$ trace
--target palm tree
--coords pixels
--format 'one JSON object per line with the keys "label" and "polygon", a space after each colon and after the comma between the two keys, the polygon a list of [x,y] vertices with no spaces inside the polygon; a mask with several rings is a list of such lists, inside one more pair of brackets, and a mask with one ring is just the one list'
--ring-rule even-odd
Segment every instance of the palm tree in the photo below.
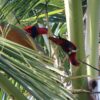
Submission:
{"label": "palm tree", "polygon": [[[32,25],[36,23],[39,25],[42,23],[42,25],[46,26],[47,21],[44,21],[46,18],[52,22],[53,21],[59,20],[59,23],[64,15],[65,14],[61,15],[63,11],[62,6],[60,3],[59,6],[55,5],[52,4],[55,2],[51,1],[49,5],[48,2],[50,1],[39,0],[41,1],[35,0],[36,1],[30,0],[10,0],[12,1],[6,0],[2,1],[2,0],[0,2],[1,3],[0,10],[1,15],[0,18],[0,31],[1,35],[0,40],[0,48],[1,52],[0,59],[0,69],[1,67],[0,75],[1,75],[0,79],[1,91],[0,90],[1,99],[10,99],[10,98],[18,100],[25,100],[31,98],[39,100],[47,100],[51,99],[64,100],[68,99],[73,100],[75,100],[75,97],[63,86],[63,82],[61,82],[61,77],[66,78],[68,77],[62,73],[64,72],[54,67],[53,63],[53,59],[49,56],[48,52],[49,52],[47,40],[44,43],[45,38],[40,37],[35,40],[36,45],[40,45],[40,48],[44,48],[44,52],[41,51],[38,47],[34,48],[34,41],[28,36],[26,34],[21,28],[24,26],[28,25]],[[17,33],[22,38],[23,42],[22,44],[17,44],[15,40],[11,41],[3,37],[7,37],[11,32]],[[55,28],[64,27],[63,24],[55,25],[57,24],[52,23],[52,30],[55,31]],[[28,48],[24,46],[22,46],[23,43],[27,44],[26,40],[28,43],[33,45],[33,48]],[[59,17],[56,20],[54,16],[49,18],[48,19],[47,11],[51,13],[48,13],[51,15],[56,14],[54,15]],[[45,19],[45,15],[47,16]],[[33,49],[37,49],[37,51],[35,50]],[[59,9],[59,10],[56,9],[60,8]],[[70,81],[70,79],[67,80]]]}
{"label": "palm tree", "polygon": [[[57,46],[51,42],[49,42],[47,38],[45,36],[37,37],[37,38],[33,40],[30,36],[26,35],[26,32],[22,29],[24,26],[37,24],[39,26],[44,26],[48,28],[48,35],[54,35],[69,39],[76,44],[79,49],[77,53],[78,59],[82,60],[86,59],[86,53],[84,44],[83,31],[83,23],[82,19],[83,17],[82,12],[86,12],[87,6],[91,8],[87,8],[92,12],[86,14],[90,17],[91,21],[89,20],[88,27],[95,24],[95,26],[97,25],[95,22],[96,17],[98,13],[98,9],[96,13],[96,8],[93,8],[89,5],[92,5],[93,3],[93,7],[98,7],[100,6],[94,6],[95,3],[95,5],[99,4],[99,0],[93,1],[88,0],[88,5],[86,2],[86,0],[67,0],[63,1],[59,0],[4,0],[0,0],[0,26],[2,26],[1,22],[6,27],[1,27],[0,30],[1,35],[0,40],[0,51],[1,49],[0,56],[0,69],[1,67],[0,74],[0,82],[1,88],[0,95],[0,99],[4,99],[6,100],[10,98],[15,99],[22,100],[26,99],[41,100],[49,100],[49,99],[53,100],[57,99],[58,100],[83,100],[87,100],[89,95],[84,93],[89,93],[91,92],[87,88],[87,71],[86,67],[83,63],[77,68],[73,66],[70,66],[69,61],[64,59],[64,58],[66,54],[59,46]],[[23,41],[18,44],[18,42],[9,40],[4,38],[5,37],[9,34],[12,29],[16,33],[18,33]],[[95,39],[94,40],[92,47],[93,48],[96,43],[96,49],[97,47],[97,42],[96,37],[97,39],[98,35],[93,35],[91,40]],[[97,59],[97,53],[97,51],[93,51],[96,55],[89,54],[92,59],[93,58]],[[65,84],[67,84],[71,82],[72,80],[72,86],[73,87],[69,88],[71,86],[65,86]],[[97,60],[95,61],[94,65],[91,63],[92,61],[91,59],[89,65],[95,66],[96,63],[97,65]],[[94,71],[95,70],[91,69],[91,76],[93,75]],[[97,32],[96,26],[92,33]],[[76,95],[71,94],[73,93],[73,92],[79,95],[75,98]],[[93,24],[90,25],[90,24],[93,18]],[[26,44],[31,48],[27,48],[25,44]],[[65,17],[64,11],[67,12]],[[69,71],[71,67],[73,71]],[[71,19],[69,19],[69,14],[71,17]],[[93,17],[90,16],[93,13]],[[67,30],[68,34],[65,34]],[[85,86],[82,89],[81,86]],[[89,34],[91,30],[89,30]]]}

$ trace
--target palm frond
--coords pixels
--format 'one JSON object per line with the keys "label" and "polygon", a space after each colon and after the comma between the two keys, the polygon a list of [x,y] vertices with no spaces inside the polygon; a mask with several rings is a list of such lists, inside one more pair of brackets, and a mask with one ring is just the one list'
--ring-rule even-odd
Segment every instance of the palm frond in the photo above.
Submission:
{"label": "palm frond", "polygon": [[22,46],[0,37],[0,50],[1,48],[0,57],[0,68],[5,72],[11,77],[14,79],[20,84],[32,95],[36,98],[40,100],[47,100],[51,99],[53,100],[54,98],[58,100],[66,100],[68,98],[72,100],[76,100],[75,99],[72,94],[65,89],[64,88],[61,83],[59,77],[61,76],[65,77],[62,72],[57,69],[53,67],[53,63],[52,59],[38,52]]}

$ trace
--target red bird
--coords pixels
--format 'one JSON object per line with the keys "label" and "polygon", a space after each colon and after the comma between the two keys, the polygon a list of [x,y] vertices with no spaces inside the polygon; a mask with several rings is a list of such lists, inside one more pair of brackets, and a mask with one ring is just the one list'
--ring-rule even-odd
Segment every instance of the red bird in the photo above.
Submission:
{"label": "red bird", "polygon": [[72,65],[77,66],[79,65],[79,63],[77,59],[76,60],[76,55],[77,49],[75,45],[71,42],[67,40],[60,37],[49,37],[49,39],[58,45],[62,47],[63,50],[67,53],[69,57],[69,61],[70,61]]}
{"label": "red bird", "polygon": [[34,38],[38,36],[38,35],[47,34],[48,32],[49,31],[45,28],[40,28],[36,26],[28,26],[24,27],[24,30],[29,33],[30,37],[31,35],[33,39]]}
{"label": "red bird", "polygon": [[[7,30],[7,34],[4,35],[5,38],[9,40],[24,46],[32,49],[35,49],[35,45],[34,47],[33,44],[25,33],[23,33],[21,29],[17,28],[17,27],[7,23],[0,23],[0,35],[2,35],[5,29],[6,32]],[[29,26],[22,28],[24,29],[34,38],[39,35],[46,34],[48,33],[48,30],[45,28],[41,28],[34,26]]]}

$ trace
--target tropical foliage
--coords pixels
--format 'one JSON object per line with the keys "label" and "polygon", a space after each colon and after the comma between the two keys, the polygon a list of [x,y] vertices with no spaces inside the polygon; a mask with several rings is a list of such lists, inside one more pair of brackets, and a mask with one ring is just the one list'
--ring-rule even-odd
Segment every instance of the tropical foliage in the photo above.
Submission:
{"label": "tropical foliage", "polygon": [[[58,2],[58,4],[54,5],[54,1],[36,0],[26,0],[28,1],[22,0],[12,0],[8,1],[6,0],[2,1],[2,0],[0,2],[0,11],[1,15],[0,18],[0,22],[4,22],[8,23],[4,29],[0,29],[2,33],[0,40],[0,47],[1,53],[0,57],[1,79],[0,85],[1,83],[1,90],[0,95],[1,93],[1,97],[0,99],[8,99],[10,98],[15,99],[22,100],[30,98],[36,99],[43,100],[55,99],[64,100],[68,98],[73,100],[75,99],[73,95],[66,89],[63,86],[63,82],[61,82],[61,77],[66,78],[68,77],[63,73],[63,72],[56,68],[54,68],[53,61],[54,63],[53,58],[49,57],[48,50],[48,45],[47,40],[43,39],[43,37],[40,37],[35,40],[36,45],[40,45],[40,49],[41,47],[43,52],[40,51],[42,50],[37,51],[24,47],[18,44],[12,42],[6,39],[2,38],[6,31],[6,35],[7,33],[12,28],[10,24],[14,25],[20,28],[27,25],[33,25],[36,23],[39,25],[43,25],[47,27],[47,23],[49,23],[45,20],[48,18],[48,20],[52,23],[50,27],[52,27],[52,32],[56,34],[60,32],[57,32],[62,30],[62,34],[63,33],[64,33],[66,29],[65,28],[63,22],[64,24],[65,19],[63,11],[63,2],[61,3]],[[48,10],[48,15],[50,15],[50,17],[45,17]],[[57,30],[57,28],[59,29],[61,26],[61,30]],[[47,54],[48,56],[44,55]]]}
{"label": "tropical foliage", "polygon": [[[11,99],[20,100],[28,100],[26,99],[33,100],[78,100],[76,99],[83,100],[84,100],[89,96],[83,95],[85,91],[86,92],[90,93],[91,92],[87,90],[87,73],[86,65],[82,64],[77,68],[74,66],[70,66],[68,59],[68,57],[64,51],[58,46],[57,46],[48,40],[48,38],[44,36],[40,36],[33,40],[30,37],[26,38],[23,35],[23,38],[31,40],[31,41],[33,45],[34,49],[28,48],[12,41],[6,39],[4,35],[4,34],[8,34],[10,30],[14,27],[18,33],[20,31],[22,35],[27,33],[22,30],[24,26],[37,24],[39,27],[43,26],[47,28],[48,28],[48,36],[57,35],[55,36],[60,36],[64,38],[69,39],[76,44],[79,49],[78,54],[78,59],[85,60],[86,62],[86,57],[85,53],[86,53],[84,45],[86,36],[83,39],[84,33],[83,35],[83,30],[85,31],[83,28],[87,26],[85,25],[90,25],[85,23],[87,19],[83,17],[88,13],[86,13],[87,7],[87,0],[53,0],[0,0],[0,24],[5,22],[6,23],[6,27],[2,29],[0,26],[0,36],[1,34],[0,41],[0,84],[1,88],[0,93],[0,100],[7,100]],[[78,97],[76,98],[73,94],[73,92],[77,94],[79,93]],[[72,67],[75,67],[72,72],[71,69]],[[89,4],[90,0],[88,0],[88,6],[90,6]],[[71,18],[70,20],[68,15],[70,14]],[[99,36],[97,35],[96,35],[94,40]],[[84,88],[80,87],[84,84]],[[95,41],[96,45],[97,48],[97,41]],[[66,7],[68,12],[66,14]],[[90,16],[89,12],[88,14],[88,18]],[[65,1],[68,1],[66,5]],[[98,32],[96,31],[92,31],[96,33]],[[97,59],[95,63],[96,65],[97,63]],[[70,8],[68,11],[68,6]],[[97,57],[97,54],[94,56]],[[72,88],[71,84],[72,86],[73,84],[73,89]],[[94,11],[93,13],[96,11],[92,9]],[[98,11],[97,13],[94,15],[97,15]],[[94,22],[98,20],[94,20]],[[96,28],[93,30],[97,30]],[[95,25],[97,24],[96,22]],[[93,51],[96,52],[98,51]]]}

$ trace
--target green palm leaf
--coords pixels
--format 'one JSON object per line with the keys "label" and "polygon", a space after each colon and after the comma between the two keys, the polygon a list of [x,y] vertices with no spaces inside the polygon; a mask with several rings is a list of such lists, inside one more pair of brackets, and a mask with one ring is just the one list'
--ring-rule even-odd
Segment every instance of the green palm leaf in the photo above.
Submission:
{"label": "green palm leaf", "polygon": [[53,61],[48,57],[42,54],[38,53],[38,52],[22,46],[5,39],[0,37],[0,47],[1,51],[0,60],[0,68],[21,85],[32,95],[36,98],[40,100],[45,100],[54,99],[54,98],[58,100],[66,100],[68,98],[75,100],[73,96],[65,89],[64,88],[61,84],[59,77],[64,75],[62,73],[62,72],[53,67]]}

